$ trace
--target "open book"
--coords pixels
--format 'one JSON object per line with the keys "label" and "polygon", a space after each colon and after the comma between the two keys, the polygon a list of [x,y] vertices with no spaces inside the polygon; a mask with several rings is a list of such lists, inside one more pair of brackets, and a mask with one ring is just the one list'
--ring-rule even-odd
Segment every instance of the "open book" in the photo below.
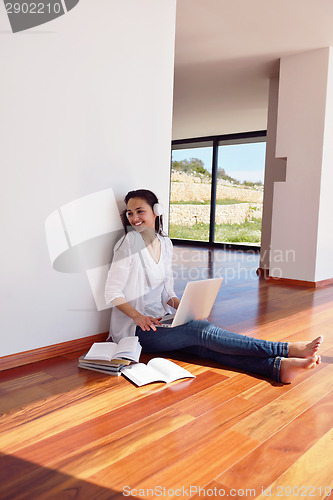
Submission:
{"label": "open book", "polygon": [[106,363],[117,364],[117,362],[121,364],[128,364],[132,361],[138,362],[142,349],[137,336],[127,337],[121,339],[118,344],[111,342],[102,342],[94,343],[88,352],[84,356],[83,358],[85,362],[93,361],[95,363],[105,364]]}
{"label": "open book", "polygon": [[146,365],[143,363],[139,363],[124,367],[120,370],[122,374],[138,386],[140,386],[155,382],[164,382],[168,383],[183,378],[196,378],[189,371],[166,359],[162,358],[153,358]]}

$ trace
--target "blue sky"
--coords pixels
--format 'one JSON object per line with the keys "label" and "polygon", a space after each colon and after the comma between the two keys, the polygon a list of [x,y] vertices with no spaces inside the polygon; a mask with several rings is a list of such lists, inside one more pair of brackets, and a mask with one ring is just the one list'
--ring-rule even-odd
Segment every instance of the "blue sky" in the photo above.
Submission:
{"label": "blue sky", "polygon": [[[266,148],[265,142],[253,143],[230,145],[219,146],[219,150],[218,167],[224,169],[228,175],[242,182],[247,180],[253,182],[260,181],[264,181],[265,154]],[[194,158],[198,158],[202,160],[206,169],[211,171],[212,155],[212,147],[205,148],[195,148],[172,151],[172,160],[178,160]]]}

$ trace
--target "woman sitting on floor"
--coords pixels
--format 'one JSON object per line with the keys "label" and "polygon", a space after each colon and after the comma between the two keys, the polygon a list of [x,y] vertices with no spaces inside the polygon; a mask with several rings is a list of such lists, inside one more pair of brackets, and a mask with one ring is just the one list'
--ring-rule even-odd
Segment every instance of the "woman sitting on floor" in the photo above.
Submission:
{"label": "woman sitting on floor", "polygon": [[[204,320],[194,321],[172,328],[159,327],[161,317],[177,309],[180,302],[173,289],[172,264],[172,241],[163,234],[162,209],[155,194],[147,190],[142,189],[128,192],[125,198],[126,210],[123,214],[123,222],[126,234],[115,246],[113,259],[108,275],[105,291],[106,302],[114,306],[111,311],[110,340],[117,342],[123,337],[137,335],[144,353],[167,351],[182,350],[216,361],[225,366],[258,374],[283,383],[290,383],[297,375],[305,370],[313,368],[320,363],[320,357],[317,353],[323,340],[322,335],[309,342],[275,342],[258,339],[226,331]],[[128,232],[128,224],[136,230]]]}

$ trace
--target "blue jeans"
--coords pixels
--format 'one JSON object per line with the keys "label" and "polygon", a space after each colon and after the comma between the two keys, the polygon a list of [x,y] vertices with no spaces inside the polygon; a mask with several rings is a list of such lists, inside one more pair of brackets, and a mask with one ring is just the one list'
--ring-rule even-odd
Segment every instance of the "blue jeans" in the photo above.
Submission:
{"label": "blue jeans", "polygon": [[205,358],[211,359],[229,367],[259,374],[280,381],[279,374],[282,357],[288,357],[288,343],[267,341],[229,332],[213,325],[206,320],[194,321],[172,328],[157,327],[156,331],[144,331],[138,326],[136,330],[143,352],[148,353],[179,350],[183,350]]}

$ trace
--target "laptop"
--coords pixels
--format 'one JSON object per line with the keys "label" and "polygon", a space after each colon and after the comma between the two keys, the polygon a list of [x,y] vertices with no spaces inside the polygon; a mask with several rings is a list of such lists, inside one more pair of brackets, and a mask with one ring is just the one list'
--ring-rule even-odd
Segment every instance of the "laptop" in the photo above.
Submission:
{"label": "laptop", "polygon": [[223,280],[223,278],[215,278],[211,279],[196,281],[191,281],[187,283],[179,305],[175,314],[170,314],[163,317],[160,321],[161,324],[157,326],[169,328],[175,327],[186,323],[192,320],[201,320],[207,318],[210,313]]}

